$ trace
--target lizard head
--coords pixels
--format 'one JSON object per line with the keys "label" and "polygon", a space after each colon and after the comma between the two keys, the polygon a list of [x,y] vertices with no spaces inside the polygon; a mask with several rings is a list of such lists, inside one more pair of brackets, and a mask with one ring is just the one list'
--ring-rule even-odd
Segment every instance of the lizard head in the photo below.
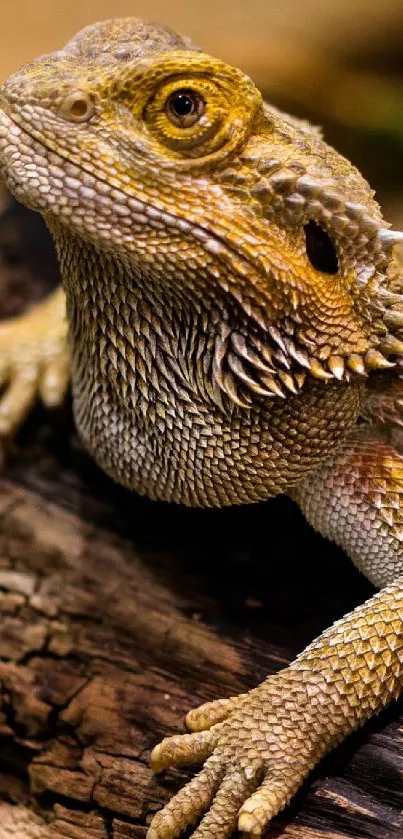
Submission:
{"label": "lizard head", "polygon": [[247,404],[251,394],[279,395],[302,388],[307,372],[319,380],[345,380],[391,364],[389,357],[403,352],[399,331],[403,326],[401,295],[391,293],[388,274],[393,245],[403,237],[388,230],[368,184],[351,164],[325,144],[317,130],[266,105],[252,81],[239,70],[205,54],[170,30],[130,18],[88,26],[61,50],[33,61],[5,82],[0,97],[0,165],[7,183],[18,199],[43,214],[56,239],[68,234],[71,242],[86,242],[122,264],[137,282],[184,307],[214,312],[215,345],[214,374],[220,388],[239,404]]}

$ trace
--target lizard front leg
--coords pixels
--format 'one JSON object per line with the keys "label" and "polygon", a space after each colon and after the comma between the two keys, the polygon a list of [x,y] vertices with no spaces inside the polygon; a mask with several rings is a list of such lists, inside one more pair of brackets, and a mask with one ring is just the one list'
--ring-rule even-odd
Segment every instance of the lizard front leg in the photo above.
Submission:
{"label": "lizard front leg", "polygon": [[152,753],[152,765],[157,772],[175,763],[192,764],[206,759],[204,769],[155,816],[148,833],[148,839],[173,839],[211,807],[193,834],[193,839],[225,839],[235,828],[258,837],[268,821],[286,805],[317,761],[399,693],[403,676],[403,459],[392,448],[377,441],[354,439],[328,465],[313,474],[292,493],[315,527],[341,544],[372,580],[379,585],[395,580],[371,599],[336,623],[311,644],[292,664],[247,694],[205,705],[188,715],[187,724],[195,733],[166,739]]}
{"label": "lizard front leg", "polygon": [[67,326],[65,316],[65,297],[63,289],[59,288],[44,301],[22,315],[0,324],[0,386],[3,390],[0,399],[0,436],[7,436],[16,431],[23,421],[38,395],[47,407],[55,407],[63,402],[69,378],[69,364],[67,348]]}

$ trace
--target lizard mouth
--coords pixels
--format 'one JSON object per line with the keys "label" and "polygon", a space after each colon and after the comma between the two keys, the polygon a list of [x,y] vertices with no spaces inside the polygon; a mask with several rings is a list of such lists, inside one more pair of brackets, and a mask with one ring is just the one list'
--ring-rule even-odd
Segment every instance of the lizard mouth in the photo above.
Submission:
{"label": "lizard mouth", "polygon": [[[228,266],[230,254],[230,266],[235,273],[238,264],[241,275],[248,271],[250,280],[254,275],[259,276],[256,264],[223,237],[203,226],[165,209],[128,194],[112,183],[91,165],[87,167],[50,143],[46,143],[40,133],[27,128],[23,119],[17,114],[10,114],[9,105],[0,90],[0,169],[11,191],[22,203],[43,214],[57,214],[63,223],[63,214],[57,204],[57,191],[64,187],[64,195],[72,201],[79,200],[87,211],[91,209],[91,202],[97,197],[95,183],[101,186],[104,206],[109,210],[116,204],[120,224],[129,225],[130,221],[125,221],[126,213],[121,209],[127,206],[132,221],[154,225],[159,221],[173,230],[190,235],[202,244],[203,250],[210,252]],[[56,171],[58,162],[68,166],[68,172],[60,168]],[[44,150],[53,157],[51,163],[43,154]],[[108,189],[113,195],[108,208]],[[69,220],[69,225],[75,224],[73,215]],[[76,215],[80,215],[80,208],[75,206]],[[81,226],[77,233],[84,233]],[[259,322],[258,312],[255,316]],[[65,184],[60,183],[63,177]],[[105,249],[109,246],[106,240]],[[73,184],[75,176],[77,183]]]}
{"label": "lizard mouth", "polygon": [[[236,246],[215,231],[170,212],[158,205],[158,200],[152,205],[110,183],[93,164],[84,165],[48,141],[17,113],[10,114],[10,104],[0,92],[0,167],[8,187],[18,200],[75,233],[115,256],[119,256],[119,242],[110,242],[110,219],[114,216],[124,240],[123,254],[142,258],[141,238],[147,243],[147,237],[158,234],[158,228],[174,238],[180,234],[192,239],[204,255],[210,256],[216,270],[218,265],[226,284],[225,292],[233,298],[235,305],[254,325],[252,346],[245,342],[242,329],[233,336],[226,326],[216,338],[215,375],[222,389],[238,404],[247,404],[241,393],[251,390],[262,395],[285,396],[287,390],[297,394],[303,386],[307,372],[313,377],[324,382],[332,380],[348,382],[352,374],[366,375],[368,369],[388,367],[392,364],[364,338],[366,349],[359,357],[355,346],[336,351],[325,362],[317,354],[314,342],[301,341],[301,329],[295,335],[290,327],[290,313],[284,310],[270,311],[270,295],[266,292],[262,299],[251,295],[250,290],[268,283],[269,275],[259,264],[259,253],[250,259]],[[403,354],[403,343],[389,335],[387,348],[379,347],[386,354]],[[384,300],[385,308],[394,306],[402,320],[403,298]],[[288,317],[288,327],[284,332],[283,325]]]}

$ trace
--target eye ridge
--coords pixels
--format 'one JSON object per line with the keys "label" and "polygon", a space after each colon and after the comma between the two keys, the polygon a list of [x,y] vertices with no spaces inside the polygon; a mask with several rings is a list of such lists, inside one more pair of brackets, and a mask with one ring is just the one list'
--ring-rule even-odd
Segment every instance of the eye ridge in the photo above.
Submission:
{"label": "eye ridge", "polygon": [[309,260],[314,268],[319,271],[331,275],[336,275],[339,270],[339,262],[336,249],[327,231],[314,221],[310,220],[304,227],[306,243],[306,252]]}
{"label": "eye ridge", "polygon": [[190,127],[198,122],[204,112],[206,104],[204,100],[200,94],[193,90],[188,88],[182,88],[171,93],[166,102],[165,107],[165,112],[172,123],[178,127],[185,128]]}

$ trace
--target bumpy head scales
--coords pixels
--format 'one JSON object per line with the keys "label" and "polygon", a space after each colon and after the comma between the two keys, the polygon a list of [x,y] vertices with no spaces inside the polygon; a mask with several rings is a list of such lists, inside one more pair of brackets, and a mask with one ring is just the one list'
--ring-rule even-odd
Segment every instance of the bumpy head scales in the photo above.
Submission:
{"label": "bumpy head scales", "polygon": [[191,42],[167,29],[130,18],[88,26],[61,50],[32,62],[5,82],[0,98],[0,159],[3,174],[16,197],[44,214],[50,227],[91,243],[131,268],[139,284],[162,300],[176,300],[179,309],[208,325],[205,339],[211,359],[212,394],[216,402],[223,393],[234,403],[248,405],[257,398],[299,392],[307,375],[323,381],[344,380],[392,365],[403,352],[403,297],[390,283],[391,251],[403,236],[388,229],[369,188],[355,168],[325,144],[318,131],[265,105],[253,83],[242,72],[198,51]]}

